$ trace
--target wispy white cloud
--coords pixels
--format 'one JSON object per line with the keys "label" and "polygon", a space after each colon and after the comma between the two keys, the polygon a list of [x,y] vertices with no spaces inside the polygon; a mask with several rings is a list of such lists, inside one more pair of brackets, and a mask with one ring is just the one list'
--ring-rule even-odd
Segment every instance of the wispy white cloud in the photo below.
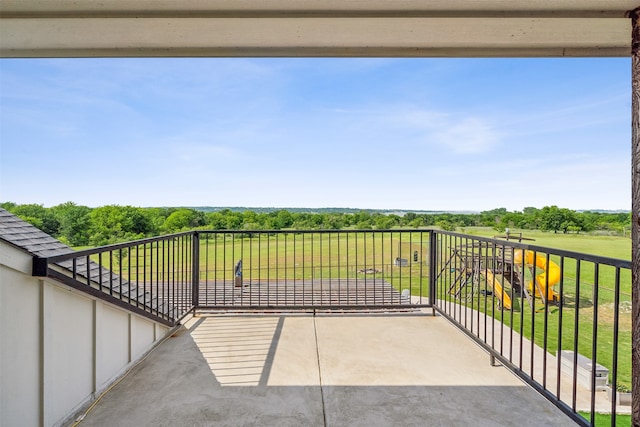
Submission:
{"label": "wispy white cloud", "polygon": [[492,124],[490,119],[474,115],[443,110],[431,110],[414,107],[405,107],[393,113],[393,120],[401,123],[403,127],[419,132],[419,138],[423,144],[436,144],[444,148],[446,152],[463,155],[470,154],[487,153],[492,151],[501,144],[502,132]]}
{"label": "wispy white cloud", "polygon": [[559,105],[550,105],[540,110],[523,108],[519,111],[505,112],[504,117],[511,134],[515,136],[538,136],[544,134],[552,134],[562,132],[596,129],[608,126],[614,127],[630,121],[630,106],[626,106],[628,97],[617,94],[605,99],[596,99],[586,98],[576,101],[571,104]]}
{"label": "wispy white cloud", "polygon": [[461,154],[472,154],[489,152],[500,143],[500,134],[491,126],[486,122],[481,119],[474,117],[469,117],[458,121],[454,120],[450,120],[447,126],[436,131],[434,136],[436,141],[455,152]]}
{"label": "wispy white cloud", "polygon": [[[330,113],[349,117],[349,128],[356,132],[379,138],[387,138],[390,134],[395,136],[393,143],[399,145],[441,146],[445,153],[464,155],[468,154],[489,153],[500,145],[504,132],[492,124],[492,119],[469,114],[444,110],[428,109],[415,105],[370,105],[366,108],[340,109],[331,110]],[[330,117],[325,123],[331,123]]]}

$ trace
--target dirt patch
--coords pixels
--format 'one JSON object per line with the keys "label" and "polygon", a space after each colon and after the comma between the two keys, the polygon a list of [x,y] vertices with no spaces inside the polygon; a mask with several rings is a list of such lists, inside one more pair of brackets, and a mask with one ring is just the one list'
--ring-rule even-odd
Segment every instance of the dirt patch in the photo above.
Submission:
{"label": "dirt patch", "polygon": [[[621,303],[620,303],[618,320],[619,330],[622,331],[631,331],[632,318],[631,317],[631,301],[626,301]],[[615,312],[614,305],[613,303],[608,303],[598,306],[598,324],[609,324],[613,325]],[[593,306],[591,308],[580,310],[582,315],[593,319]]]}

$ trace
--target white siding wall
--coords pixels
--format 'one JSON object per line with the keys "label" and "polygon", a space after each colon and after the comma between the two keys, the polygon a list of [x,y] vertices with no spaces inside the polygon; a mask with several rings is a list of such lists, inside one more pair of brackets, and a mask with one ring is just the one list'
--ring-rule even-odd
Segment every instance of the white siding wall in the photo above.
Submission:
{"label": "white siding wall", "polygon": [[38,283],[25,275],[6,268],[0,264],[0,426],[7,427],[24,425],[29,426],[39,425],[40,419],[40,303]]}
{"label": "white siding wall", "polygon": [[133,363],[169,332],[169,328],[108,304],[48,279],[31,277],[31,256],[0,241],[0,427],[58,425],[103,390]]}

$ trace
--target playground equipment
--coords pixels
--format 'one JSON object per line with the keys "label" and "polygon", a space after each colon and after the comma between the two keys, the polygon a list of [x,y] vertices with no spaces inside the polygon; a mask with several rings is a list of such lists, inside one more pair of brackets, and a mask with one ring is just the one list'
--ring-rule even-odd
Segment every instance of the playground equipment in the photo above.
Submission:
{"label": "playground equipment", "polygon": [[499,279],[495,277],[495,276],[491,270],[481,271],[480,274],[486,277],[487,283],[491,283],[493,286],[493,293],[498,297],[501,304],[505,309],[510,310],[512,307],[511,297],[509,295],[504,289]]}
{"label": "playground equipment", "polygon": [[499,236],[494,236],[494,238],[499,238],[509,240],[517,240],[518,242],[522,242],[523,240],[528,241],[535,241],[535,239],[531,238],[524,237],[521,233],[515,233],[511,232],[508,228],[505,231],[505,235]]}
{"label": "playground equipment", "polygon": [[[542,300],[551,301],[555,303],[560,303],[560,295],[555,292],[553,288],[560,280],[561,275],[560,268],[555,262],[548,260],[546,255],[536,254],[532,251],[515,250],[513,260],[515,264],[524,264],[531,269],[535,266],[544,271],[542,273],[535,275],[535,295],[544,299]],[[534,285],[532,279],[528,284],[527,288],[529,292],[533,292]]]}
{"label": "playground equipment", "polygon": [[[447,261],[443,264],[439,275],[448,273],[451,277],[449,293],[458,297],[466,296],[469,300],[482,291],[487,295],[492,294],[503,308],[510,310],[514,307],[513,298],[519,296],[526,298],[530,306],[533,307],[533,298],[540,298],[544,304],[561,304],[560,295],[553,290],[554,286],[560,281],[561,275],[560,267],[545,254],[532,251],[512,248],[478,242],[473,242],[452,248],[451,255]],[[519,235],[517,239],[526,239]],[[484,283],[485,290],[480,289]],[[531,280],[527,280],[526,276],[530,276]],[[523,286],[526,280],[528,285]]]}

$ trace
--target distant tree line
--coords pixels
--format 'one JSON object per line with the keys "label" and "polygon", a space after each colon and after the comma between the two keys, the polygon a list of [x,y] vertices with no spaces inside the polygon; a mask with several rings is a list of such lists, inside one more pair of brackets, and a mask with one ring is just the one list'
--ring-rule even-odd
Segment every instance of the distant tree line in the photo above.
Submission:
{"label": "distant tree line", "polygon": [[332,229],[378,229],[435,227],[446,230],[475,226],[491,227],[498,231],[503,231],[507,228],[548,231],[556,233],[577,233],[601,230],[612,234],[627,235],[631,225],[631,213],[585,212],[579,212],[555,206],[546,206],[541,209],[529,207],[519,211],[510,212],[503,208],[477,213],[439,213],[429,214],[408,212],[403,215],[366,211],[350,213],[338,212],[308,213],[279,210],[258,213],[252,210],[234,211],[228,209],[206,212],[192,208],[142,208],[130,206],[110,205],[92,208],[69,202],[48,208],[38,204],[19,204],[4,202],[0,206],[71,246],[95,246],[194,229],[227,230]]}

